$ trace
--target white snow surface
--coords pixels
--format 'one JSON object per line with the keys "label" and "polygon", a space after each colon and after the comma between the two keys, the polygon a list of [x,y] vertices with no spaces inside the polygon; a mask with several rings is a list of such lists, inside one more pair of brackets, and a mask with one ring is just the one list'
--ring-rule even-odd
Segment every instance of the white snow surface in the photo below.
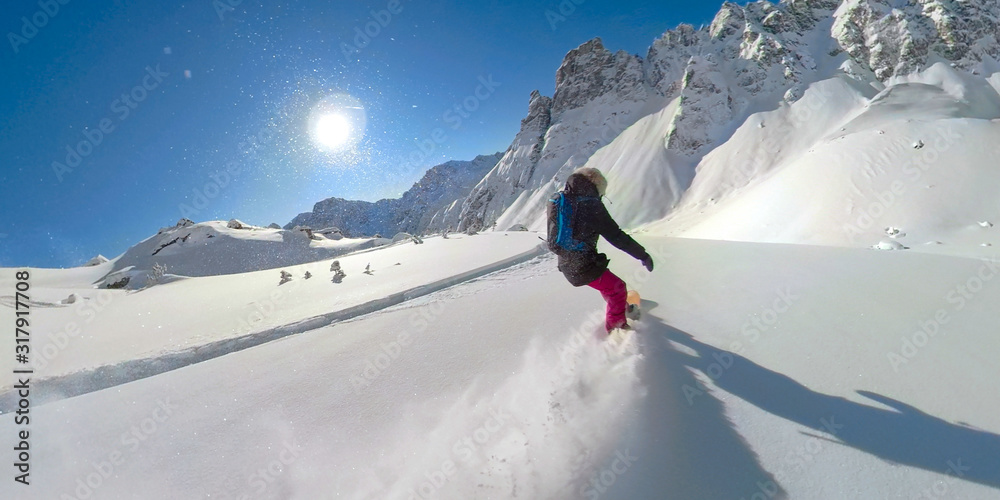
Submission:
{"label": "white snow surface", "polygon": [[994,188],[1000,181],[997,158],[1000,153],[1000,94],[986,79],[966,74],[939,63],[922,73],[891,81],[881,93],[841,77],[812,84],[801,100],[777,110],[752,115],[727,142],[707,155],[698,166],[698,174],[674,211],[665,219],[652,224],[654,231],[694,238],[867,247],[879,244],[889,226],[906,232],[899,240],[902,245],[941,252],[944,247],[925,245],[940,241],[951,254],[982,255],[976,247],[998,243],[990,228],[980,223],[1000,216]]}
{"label": "white snow surface", "polygon": [[[151,364],[171,358],[169,365],[182,364],[237,348],[233,343],[252,335],[264,336],[256,342],[326,324],[411,297],[453,284],[507,259],[540,253],[538,235],[521,232],[508,234],[496,233],[472,236],[457,234],[445,239],[434,237],[417,246],[408,240],[374,251],[362,251],[300,265],[235,274],[186,278],[136,291],[97,289],[89,283],[111,264],[65,270],[32,269],[34,284],[32,297],[40,311],[33,325],[41,334],[34,339],[37,379],[72,376],[129,378],[127,372],[137,370],[136,364]],[[332,283],[331,261],[338,260],[347,275],[341,283]],[[230,247],[228,259],[240,261],[251,247]],[[280,285],[282,270],[291,274],[289,282]],[[0,390],[9,389],[15,382],[3,379]],[[15,287],[7,275],[2,281],[10,291]],[[74,304],[61,303],[70,295],[77,295]],[[76,386],[76,378],[64,379],[60,387],[71,382]],[[12,304],[13,297],[7,297],[4,305]],[[199,254],[188,254],[197,262]],[[362,272],[370,265],[371,275]]]}
{"label": "white snow surface", "polygon": [[[635,235],[653,254],[658,268],[651,274],[617,252],[612,268],[643,294],[644,316],[619,349],[602,335],[602,299],[593,289],[568,286],[550,255],[512,262],[499,271],[361,315],[108,388],[89,391],[32,408],[32,487],[4,480],[0,493],[5,498],[456,498],[997,498],[1000,494],[1000,404],[994,395],[1000,337],[996,336],[999,264],[972,258],[907,252],[667,238],[644,233]],[[451,267],[476,268],[485,260],[518,255],[537,234],[521,232],[427,239],[424,245],[400,245],[340,259],[349,278],[370,280],[357,294],[382,298],[413,269],[391,275],[393,259],[411,266],[429,248]],[[132,297],[212,279],[242,279],[201,285],[216,292],[198,297],[192,314],[211,326],[237,301],[227,295],[260,282],[261,291],[278,289],[276,270],[257,275],[189,279],[134,293]],[[105,363],[109,351],[128,351],[144,312],[139,302],[115,302],[123,317],[92,334],[118,337],[103,349],[83,349],[77,340],[60,355],[83,367]],[[90,280],[93,268],[35,272],[38,297],[82,292],[59,284]],[[305,303],[328,300],[318,291],[283,302],[287,321],[306,316]],[[13,414],[0,415],[0,433],[14,435]],[[320,270],[312,280],[326,292],[333,286]],[[372,277],[349,271],[370,260]],[[13,312],[5,302],[0,314],[8,320]]]}

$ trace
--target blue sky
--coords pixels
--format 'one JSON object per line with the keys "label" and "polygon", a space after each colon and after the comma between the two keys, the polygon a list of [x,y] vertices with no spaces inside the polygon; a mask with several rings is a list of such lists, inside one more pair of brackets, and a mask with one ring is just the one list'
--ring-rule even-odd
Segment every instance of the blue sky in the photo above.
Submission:
{"label": "blue sky", "polygon": [[[722,3],[563,0],[564,20],[551,20],[545,13],[560,11],[560,1],[436,1],[408,0],[255,2],[251,0],[146,1],[125,0],[5,2],[0,24],[5,37],[0,52],[0,141],[2,197],[0,201],[0,266],[70,267],[99,253],[112,257],[185,215],[197,221],[237,218],[253,224],[285,223],[320,200],[331,196],[370,200],[398,196],[435,163],[506,150],[525,114],[531,89],[552,95],[555,72],[566,52],[593,37],[601,37],[608,49],[644,54],[654,38],[680,23],[707,24]],[[310,117],[319,103],[348,96],[364,110],[365,132],[354,131],[352,147],[333,153],[317,148],[310,136]]]}

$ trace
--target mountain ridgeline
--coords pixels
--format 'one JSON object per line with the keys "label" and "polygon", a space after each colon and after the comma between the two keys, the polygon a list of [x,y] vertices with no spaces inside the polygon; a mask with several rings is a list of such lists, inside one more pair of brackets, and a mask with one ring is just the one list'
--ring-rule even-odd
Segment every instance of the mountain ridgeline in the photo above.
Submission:
{"label": "mountain ridgeline", "polygon": [[[609,179],[608,197],[616,203],[609,209],[626,227],[663,219],[680,202],[705,156],[727,140],[752,114],[779,109],[800,99],[811,84],[836,77],[849,79],[861,87],[881,87],[893,78],[924,69],[938,61],[962,71],[987,75],[997,70],[1000,57],[1000,4],[992,0],[947,1],[931,0],[787,0],[779,3],[755,2],[743,6],[726,2],[710,24],[699,29],[683,24],[657,38],[644,56],[608,51],[597,38],[570,51],[556,72],[554,96],[531,93],[528,113],[517,136],[496,168],[474,188],[461,209],[460,228],[504,227],[519,223],[537,230],[544,229],[544,203],[574,169],[585,165],[600,168]],[[613,151],[594,153],[614,142],[621,143]],[[657,199],[656,206],[641,205]]]}
{"label": "mountain ridgeline", "polygon": [[297,215],[284,229],[290,229],[296,226],[307,226],[317,229],[332,227],[339,228],[346,235],[356,237],[379,234],[390,237],[399,232],[419,234],[457,227],[459,211],[465,198],[473,186],[496,165],[502,154],[497,153],[490,155],[481,155],[470,161],[450,161],[429,169],[422,178],[399,198],[381,200],[373,202],[328,198],[315,204],[312,211]]}
{"label": "mountain ridgeline", "polygon": [[[503,229],[520,224],[537,231],[544,228],[544,203],[574,169],[584,166],[600,168],[609,179],[608,197],[615,202],[609,210],[626,227],[662,220],[681,205],[715,200],[693,200],[689,189],[702,172],[703,159],[726,142],[756,114],[785,109],[800,100],[813,85],[831,79],[843,80],[867,99],[898,79],[941,63],[966,74],[987,76],[1000,70],[1000,4],[992,0],[945,1],[941,0],[786,0],[776,3],[723,4],[712,23],[699,29],[683,24],[657,38],[644,56],[607,50],[598,37],[570,51],[556,72],[554,93],[550,98],[535,90],[530,94],[527,114],[509,148],[502,155],[479,157],[466,167],[464,162],[452,162],[435,168],[400,199],[372,203],[330,199],[317,203],[313,212],[299,215],[289,225],[336,226],[351,234],[423,232],[451,227],[457,230]],[[749,173],[769,170],[766,165],[752,168]]]}

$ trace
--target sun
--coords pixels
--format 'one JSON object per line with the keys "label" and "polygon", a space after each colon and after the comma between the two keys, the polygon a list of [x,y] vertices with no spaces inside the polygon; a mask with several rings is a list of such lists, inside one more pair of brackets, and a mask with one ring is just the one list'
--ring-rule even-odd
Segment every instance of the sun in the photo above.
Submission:
{"label": "sun", "polygon": [[317,143],[329,149],[339,149],[348,143],[352,136],[353,127],[350,119],[339,113],[331,113],[319,116],[314,126],[313,135]]}
{"label": "sun", "polygon": [[362,146],[367,126],[367,117],[364,105],[356,98],[346,93],[334,93],[324,97],[312,104],[305,130],[316,150],[323,155],[331,158],[344,159],[359,151],[358,147]]}

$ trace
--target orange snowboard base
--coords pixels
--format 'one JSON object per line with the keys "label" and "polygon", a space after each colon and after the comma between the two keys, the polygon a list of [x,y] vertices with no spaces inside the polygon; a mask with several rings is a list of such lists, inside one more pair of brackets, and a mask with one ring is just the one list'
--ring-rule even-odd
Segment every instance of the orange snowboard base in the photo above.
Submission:
{"label": "orange snowboard base", "polygon": [[634,290],[628,290],[626,300],[628,305],[626,315],[629,319],[638,320],[641,314],[640,307],[641,298],[638,292]]}

